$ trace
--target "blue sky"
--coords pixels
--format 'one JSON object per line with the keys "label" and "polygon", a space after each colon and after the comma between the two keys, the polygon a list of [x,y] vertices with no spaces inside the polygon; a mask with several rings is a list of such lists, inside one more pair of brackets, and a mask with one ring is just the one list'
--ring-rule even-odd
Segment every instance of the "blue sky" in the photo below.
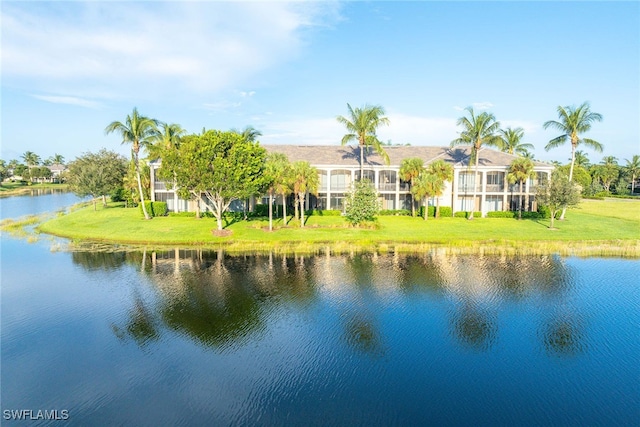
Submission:
{"label": "blue sky", "polygon": [[593,163],[605,155],[614,155],[622,162],[640,152],[640,2],[205,2],[21,2],[1,1],[2,28],[1,159],[12,160],[29,149],[44,158],[60,153],[69,161],[84,152],[106,148],[127,154],[117,135],[104,135],[104,128],[113,120],[123,121],[135,106],[143,114],[169,123],[179,123],[190,132],[200,132],[203,127],[224,130],[252,125],[263,133],[262,144],[338,144],[345,131],[334,117],[346,114],[346,105],[378,104],[385,108],[391,125],[378,131],[381,140],[414,145],[448,145],[457,135],[456,121],[467,106],[492,112],[503,126],[523,126],[526,141],[535,145],[536,159],[567,161],[570,153],[569,145],[546,152],[544,146],[558,131],[542,129],[543,122],[557,118],[557,107],[590,102],[592,110],[605,116],[586,136],[605,144],[603,155],[585,149]]}

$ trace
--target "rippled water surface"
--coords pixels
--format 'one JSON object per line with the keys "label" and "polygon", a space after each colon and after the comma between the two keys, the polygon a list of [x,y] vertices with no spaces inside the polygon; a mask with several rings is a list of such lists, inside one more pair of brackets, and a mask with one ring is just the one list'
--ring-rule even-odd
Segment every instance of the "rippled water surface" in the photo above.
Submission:
{"label": "rippled water surface", "polygon": [[68,410],[68,425],[637,425],[640,415],[640,264],[639,260],[561,258],[553,256],[517,257],[422,255],[418,256],[372,255],[320,256],[229,256],[219,252],[169,250],[165,252],[55,252],[46,238],[32,244],[3,235],[1,241],[1,399],[4,425],[25,425],[5,420],[5,410]]}

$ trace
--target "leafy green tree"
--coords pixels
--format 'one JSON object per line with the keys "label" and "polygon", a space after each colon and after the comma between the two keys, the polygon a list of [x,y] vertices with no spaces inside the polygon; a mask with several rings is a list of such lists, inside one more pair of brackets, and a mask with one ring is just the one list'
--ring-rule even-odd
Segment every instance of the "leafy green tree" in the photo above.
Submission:
{"label": "leafy green tree", "polygon": [[[418,176],[423,172],[424,168],[424,163],[422,159],[416,157],[414,158],[407,158],[402,160],[399,171],[399,175],[401,179],[410,183],[410,190],[412,189]],[[412,216],[415,217],[416,216],[415,203],[415,199],[413,196],[413,192],[411,192],[412,196]]]}
{"label": "leafy green tree", "polygon": [[169,151],[162,160],[161,177],[175,177],[175,183],[182,194],[187,193],[201,203],[203,195],[211,204],[219,233],[223,228],[223,216],[232,201],[238,199],[243,200],[264,190],[264,171],[266,152],[258,143],[249,141],[236,133],[210,130],[201,135],[189,135],[182,138],[179,150]]}
{"label": "leafy green tree", "polygon": [[533,162],[529,159],[521,157],[513,160],[509,168],[507,175],[507,180],[511,183],[519,182],[518,220],[522,219],[523,193],[523,184],[527,179],[535,177],[534,166]]}
{"label": "leafy green tree", "polygon": [[[288,178],[289,161],[286,155],[282,153],[268,153],[265,166],[265,177],[268,184],[267,191],[269,198],[269,230],[273,231],[273,208],[274,198],[280,188],[285,185]],[[284,215],[284,223],[286,223],[286,215]],[[284,194],[283,196],[283,205],[284,203]]]}
{"label": "leafy green tree", "polygon": [[[472,107],[467,107],[466,110],[469,114],[469,117],[463,116],[458,119],[457,125],[463,127],[459,137],[451,142],[451,146],[464,145],[471,145],[471,162],[475,163],[473,199],[475,204],[477,194],[477,188],[479,181],[478,177],[479,153],[483,145],[500,147],[502,142],[501,138],[497,134],[500,128],[500,123],[496,121],[495,116],[487,112],[483,112],[476,115]],[[468,219],[473,219],[473,213],[474,209],[472,209]]]}
{"label": "leafy green tree", "polygon": [[533,145],[529,143],[522,143],[521,141],[524,135],[524,130],[520,127],[514,128],[508,127],[505,129],[500,129],[499,132],[501,140],[500,147],[499,145],[500,150],[509,154],[517,154],[523,156],[530,151],[534,149]]}
{"label": "leafy green tree", "polygon": [[[584,168],[580,166],[575,166],[573,172],[573,178],[572,182],[576,183],[580,187],[583,192],[587,190],[591,185],[592,181],[592,177],[590,173]],[[563,173],[568,177],[570,169],[570,165],[566,165],[555,168],[559,171]]]}
{"label": "leafy green tree", "polygon": [[537,187],[536,199],[540,204],[545,205],[551,210],[551,218],[550,229],[554,229],[554,220],[557,213],[561,210],[578,204],[580,200],[580,191],[577,185],[569,179],[562,171],[556,170],[552,174],[551,178]]}
{"label": "leafy green tree", "polygon": [[132,159],[134,163],[138,188],[144,216],[147,220],[151,218],[145,207],[139,160],[140,150],[149,146],[157,137],[158,131],[157,126],[159,121],[140,115],[135,107],[134,108],[132,114],[127,116],[124,123],[117,121],[110,123],[105,129],[105,134],[109,134],[115,132],[121,135],[122,139],[122,144],[131,144]]}
{"label": "leafy green tree", "polygon": [[50,179],[52,175],[51,171],[48,167],[44,166],[34,166],[29,172],[31,181],[35,181],[37,182],[41,180],[41,179],[46,180]]}
{"label": "leafy green tree", "polygon": [[317,169],[305,161],[297,161],[292,164],[293,191],[297,198],[296,209],[298,202],[300,207],[300,223],[301,227],[304,227],[304,205],[305,197],[307,193],[317,194],[319,183],[319,177]]}
{"label": "leafy green tree", "polygon": [[96,198],[102,197],[104,206],[106,203],[106,196],[115,189],[120,187],[127,170],[127,160],[122,156],[114,152],[103,149],[97,153],[87,153],[77,158],[68,165],[68,181],[70,190],[81,197],[90,196],[93,198],[94,210],[96,210]]}
{"label": "leafy green tree", "polygon": [[17,164],[13,169],[13,177],[18,176],[22,178],[23,179],[27,179],[29,176],[29,171],[28,167],[22,164]]}
{"label": "leafy green tree", "polygon": [[423,216],[426,221],[428,217],[428,198],[442,193],[444,190],[445,182],[434,175],[425,170],[415,179],[415,184],[411,189],[413,196],[419,200],[423,200],[424,207]]}
{"label": "leafy green tree", "polygon": [[347,196],[345,211],[345,216],[347,220],[351,225],[356,226],[368,221],[374,221],[379,210],[379,206],[378,195],[373,184],[367,179],[355,182],[352,191]]}
{"label": "leafy green tree", "polygon": [[[128,167],[127,172],[123,180],[123,190],[127,204],[127,206],[138,206],[141,202],[135,165],[132,158],[128,163]],[[143,200],[149,200],[151,195],[150,168],[146,163],[139,166],[140,172],[140,178],[143,191]]]}
{"label": "leafy green tree", "polygon": [[0,186],[1,186],[3,181],[7,178],[9,177],[9,170],[7,164],[5,160],[0,159]]}
{"label": "leafy green tree", "polygon": [[[435,176],[444,183],[453,181],[454,171],[453,166],[441,159],[433,162],[429,165],[428,170],[429,173]],[[436,206],[435,217],[439,219],[440,213],[440,206],[439,202],[444,190],[444,184],[441,188],[441,191],[437,191],[434,195],[436,198]]]}
{"label": "leafy green tree", "polygon": [[598,180],[601,184],[606,192],[611,193],[611,185],[618,179],[619,175],[619,169],[618,165],[604,160],[601,164],[597,165],[593,165],[591,169],[593,178]]}
{"label": "leafy green tree", "polygon": [[640,155],[634,155],[631,160],[625,159],[626,163],[623,167],[623,171],[631,180],[631,194],[633,195],[635,192],[635,182],[637,177],[640,176]]}
{"label": "leafy green tree", "polygon": [[[559,121],[552,120],[544,123],[544,129],[553,128],[563,133],[549,141],[545,148],[546,151],[562,145],[568,140],[571,144],[571,160],[569,174],[569,181],[573,181],[573,173],[575,162],[575,153],[579,144],[582,144],[593,149],[598,152],[602,152],[603,148],[602,144],[592,139],[581,137],[581,134],[588,132],[591,128],[593,122],[598,122],[602,121],[602,115],[591,111],[589,102],[585,102],[578,107],[566,107],[558,106],[557,110],[558,112]],[[567,209],[563,209],[560,219],[563,220]]]}
{"label": "leafy green tree", "polygon": [[361,108],[353,108],[347,103],[349,117],[339,116],[336,118],[338,122],[344,125],[349,133],[342,138],[342,145],[345,145],[352,141],[357,141],[359,146],[360,156],[360,177],[363,177],[363,161],[364,149],[367,147],[373,147],[376,152],[382,157],[387,165],[389,164],[389,158],[376,134],[378,127],[389,124],[389,119],[384,117],[385,111],[381,106],[373,105],[375,106],[367,105]]}

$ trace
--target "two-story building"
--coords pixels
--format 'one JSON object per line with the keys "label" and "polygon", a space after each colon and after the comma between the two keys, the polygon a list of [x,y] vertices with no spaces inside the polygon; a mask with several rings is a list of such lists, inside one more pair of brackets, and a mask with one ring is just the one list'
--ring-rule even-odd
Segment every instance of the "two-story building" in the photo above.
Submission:
{"label": "two-story building", "polygon": [[[423,159],[425,167],[440,158],[454,167],[453,182],[448,182],[439,202],[441,206],[450,206],[454,212],[474,210],[483,213],[516,209],[520,194],[518,184],[508,184],[507,177],[509,166],[517,156],[486,148],[480,149],[479,156],[478,179],[476,183],[475,165],[470,160],[470,147],[390,146],[385,148],[390,160],[388,166],[379,155],[370,149],[364,149],[363,177],[370,180],[378,191],[382,209],[411,209],[410,184],[400,179],[399,172],[403,159],[415,157]],[[345,198],[353,182],[360,179],[360,147],[305,145],[263,145],[267,151],[286,154],[290,162],[302,160],[308,162],[318,170],[320,184],[317,195],[308,194],[306,200],[307,209],[326,209],[343,210]],[[157,179],[154,172],[161,165],[157,162],[151,162],[152,200],[166,201],[170,211],[186,211],[195,209],[194,201],[181,200],[165,183]],[[554,167],[549,164],[534,161],[535,178],[527,180],[523,186],[526,203],[524,210],[536,210],[535,194],[538,183],[550,175]],[[242,209],[242,202],[237,202],[234,207]],[[251,200],[248,206],[249,210],[257,200]],[[429,200],[430,205],[435,205],[436,199]],[[474,185],[476,189],[476,197],[473,201]],[[268,199],[264,198],[259,202],[266,203]],[[208,207],[201,206],[202,211]]]}

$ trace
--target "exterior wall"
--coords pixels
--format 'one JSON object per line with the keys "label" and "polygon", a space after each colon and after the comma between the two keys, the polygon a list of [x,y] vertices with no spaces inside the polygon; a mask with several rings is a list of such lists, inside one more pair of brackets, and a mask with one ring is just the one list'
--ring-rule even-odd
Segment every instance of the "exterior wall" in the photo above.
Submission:
{"label": "exterior wall", "polygon": [[[447,182],[444,193],[439,199],[441,207],[451,207],[453,212],[475,210],[485,216],[487,212],[513,210],[517,209],[520,196],[518,184],[508,184],[506,177],[508,166],[480,167],[478,173],[478,184],[474,185],[476,181],[474,170],[464,166],[455,166],[453,182]],[[320,177],[320,187],[317,195],[308,195],[304,204],[307,209],[321,209],[344,210],[344,198],[359,175],[359,166],[329,165],[313,165],[318,169]],[[409,184],[399,179],[399,165],[364,167],[364,177],[371,179],[379,194],[379,199],[383,209],[395,210],[400,209],[410,209],[411,198]],[[152,200],[167,201],[169,211],[185,211],[194,209],[193,203],[179,199],[175,191],[171,189],[164,182],[157,180],[154,171],[159,165],[151,163]],[[536,210],[535,194],[538,183],[550,175],[551,167],[544,170],[534,169],[537,173],[536,178],[527,180],[523,187],[523,210]],[[264,201],[252,199],[247,201],[234,201],[231,209],[237,211],[252,210],[256,203]],[[436,197],[429,199],[429,206],[436,206]],[[275,204],[281,204],[281,196],[277,196]],[[207,208],[206,203],[199,208],[204,212]],[[475,185],[476,200],[473,199]]]}

